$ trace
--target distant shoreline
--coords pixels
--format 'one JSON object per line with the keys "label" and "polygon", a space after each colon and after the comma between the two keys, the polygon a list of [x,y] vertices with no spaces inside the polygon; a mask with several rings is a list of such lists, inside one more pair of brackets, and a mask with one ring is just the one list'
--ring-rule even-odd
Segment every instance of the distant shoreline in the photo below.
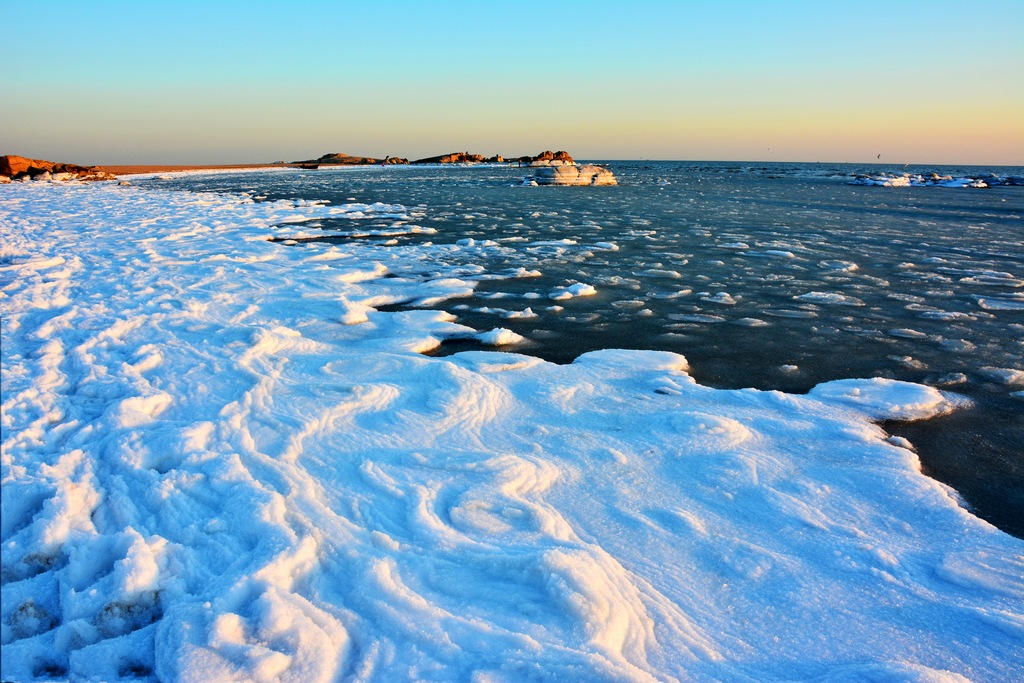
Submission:
{"label": "distant shoreline", "polygon": [[[94,168],[117,176],[215,170],[235,170],[278,169],[287,168],[302,169],[299,163],[240,163],[238,164],[148,164],[126,165],[101,165]],[[837,164],[867,166],[898,166],[901,164],[888,164],[881,162],[870,163],[844,162],[768,162],[756,161],[750,162],[715,161],[707,163],[747,163],[751,164],[766,163],[805,163],[815,165]],[[972,164],[909,164],[908,166],[920,168],[932,166],[939,167],[943,166],[989,168],[993,169],[1006,168],[1019,168],[1019,166],[991,166]],[[360,166],[347,164],[324,164],[321,168]],[[604,160],[603,163],[624,160]],[[369,166],[378,164],[366,164],[361,166]],[[650,160],[654,161],[668,161],[666,160]]]}
{"label": "distant shoreline", "polygon": [[257,169],[265,168],[269,169],[294,167],[293,164],[265,164],[189,164],[167,165],[103,165],[95,167],[102,171],[116,175],[126,175],[171,172],[210,170]]}

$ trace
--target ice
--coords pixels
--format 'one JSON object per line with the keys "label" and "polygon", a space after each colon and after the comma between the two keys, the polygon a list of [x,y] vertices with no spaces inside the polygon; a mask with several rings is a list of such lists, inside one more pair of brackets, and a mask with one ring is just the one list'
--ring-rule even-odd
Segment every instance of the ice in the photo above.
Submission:
{"label": "ice", "polygon": [[[526,340],[521,336],[505,328],[495,328],[493,330],[476,335],[476,338],[480,340],[483,344],[490,346],[503,346],[521,343]],[[505,316],[509,318],[514,316]]]}
{"label": "ice", "polygon": [[594,286],[584,283],[577,283],[569,286],[560,288],[550,293],[549,298],[556,300],[565,300],[577,297],[593,296],[598,293]]}
{"label": "ice", "polygon": [[737,302],[728,292],[720,292],[713,294],[708,292],[704,292],[697,295],[700,299],[707,302],[716,304],[734,306]]}
{"label": "ice", "polygon": [[982,297],[978,297],[977,302],[979,307],[985,310],[994,311],[1024,311],[1024,297],[1017,299]]}
{"label": "ice", "polygon": [[822,401],[853,406],[877,420],[919,420],[950,412],[954,409],[956,403],[936,389],[920,385],[879,378],[868,380],[838,380],[818,385],[809,392],[810,396]]}
{"label": "ice", "polygon": [[526,319],[539,317],[538,315],[529,307],[520,311],[509,311],[504,314],[504,317],[508,319]]}
{"label": "ice", "polygon": [[907,173],[899,174],[888,172],[881,172],[873,174],[860,174],[850,184],[887,187],[923,187],[927,186],[949,188],[987,188],[1000,185],[1012,185],[1017,184],[1017,179],[1011,176],[1004,177],[991,175],[985,178],[964,176],[943,175],[933,172],[927,175]]}
{"label": "ice", "polygon": [[859,270],[859,265],[851,261],[837,260],[822,260],[818,265],[825,270],[837,272],[853,272]]}
{"label": "ice", "polygon": [[968,353],[975,350],[977,348],[975,344],[967,340],[961,339],[945,339],[940,342],[941,347],[947,350],[957,353]]}
{"label": "ice", "polygon": [[920,331],[908,328],[899,328],[897,329],[889,330],[888,334],[894,337],[909,339],[925,339],[928,335]]}
{"label": "ice", "polygon": [[1020,385],[1024,384],[1024,369],[1010,368],[984,367],[979,371],[988,378],[1005,385]]}
{"label": "ice", "polygon": [[769,249],[762,251],[751,251],[741,252],[742,255],[754,257],[769,258],[794,259],[797,256],[792,251],[777,249]]}
{"label": "ice", "polygon": [[[956,409],[957,396],[917,384],[866,378],[821,383],[806,396],[773,391],[711,389],[693,380],[686,357],[665,351],[602,350],[561,365],[518,353],[467,351],[442,358],[422,355],[447,341],[518,342],[507,329],[470,329],[445,309],[464,302],[487,273],[452,258],[476,246],[284,243],[268,241],[296,230],[286,219],[343,215],[346,207],[132,187],[18,183],[0,187],[0,309],[2,313],[2,679],[7,680],[283,680],[1011,680],[1021,668],[1023,542],[974,517],[951,490],[922,474],[916,453],[875,424],[882,420],[921,420]],[[584,297],[597,288],[565,278],[536,289]],[[358,220],[408,213],[404,206],[364,204]],[[675,319],[684,324],[727,321],[697,310]],[[738,310],[749,298],[709,280],[700,289],[730,292]],[[632,310],[656,298],[625,289]],[[982,367],[1014,379],[1009,363]],[[800,281],[781,300],[812,289]],[[762,325],[761,318],[736,318],[737,325]]]}
{"label": "ice", "polygon": [[796,300],[815,304],[834,305],[857,306],[863,306],[864,302],[858,298],[835,292],[827,292],[814,291],[792,297]]}
{"label": "ice", "polygon": [[691,314],[669,314],[667,317],[671,320],[675,320],[688,323],[717,323],[724,322],[728,319],[719,315],[699,313],[693,313]]}

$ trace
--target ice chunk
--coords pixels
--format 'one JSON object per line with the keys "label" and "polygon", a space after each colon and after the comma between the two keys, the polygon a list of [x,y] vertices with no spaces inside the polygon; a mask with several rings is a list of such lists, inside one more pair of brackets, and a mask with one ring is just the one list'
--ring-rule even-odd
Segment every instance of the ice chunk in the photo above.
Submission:
{"label": "ice chunk", "polygon": [[577,283],[570,286],[558,289],[549,294],[549,298],[556,300],[564,300],[576,297],[591,296],[597,294],[596,288],[591,285],[583,283]]}
{"label": "ice chunk", "polygon": [[853,407],[875,420],[920,420],[947,413],[954,409],[955,403],[933,387],[880,378],[861,380],[857,379],[837,380],[817,385],[808,394],[814,398],[821,401]]}
{"label": "ice chunk", "polygon": [[491,346],[501,346],[517,344],[525,341],[525,338],[520,335],[505,328],[496,328],[486,332],[477,334],[476,338],[480,340],[483,344]]}
{"label": "ice chunk", "polygon": [[1002,368],[987,366],[980,369],[981,374],[992,380],[1005,385],[1020,385],[1024,384],[1024,370],[1015,368]]}
{"label": "ice chunk", "polygon": [[817,304],[855,306],[863,306],[864,302],[856,297],[836,292],[828,292],[812,291],[801,295],[794,296],[793,298],[800,301]]}

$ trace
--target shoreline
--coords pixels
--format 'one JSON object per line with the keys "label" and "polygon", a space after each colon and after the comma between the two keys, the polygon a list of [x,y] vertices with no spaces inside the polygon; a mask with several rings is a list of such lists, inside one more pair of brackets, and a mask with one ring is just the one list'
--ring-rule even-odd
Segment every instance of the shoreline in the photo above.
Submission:
{"label": "shoreline", "polygon": [[156,173],[197,171],[208,170],[260,169],[290,168],[295,167],[291,164],[186,164],[168,165],[147,164],[143,165],[101,165],[94,168],[117,176]]}

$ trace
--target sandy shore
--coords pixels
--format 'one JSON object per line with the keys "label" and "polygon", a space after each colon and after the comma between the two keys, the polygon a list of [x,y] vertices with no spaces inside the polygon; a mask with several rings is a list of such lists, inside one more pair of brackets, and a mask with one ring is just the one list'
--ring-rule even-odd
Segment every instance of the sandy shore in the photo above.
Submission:
{"label": "sandy shore", "polygon": [[203,170],[232,169],[273,168],[280,168],[290,166],[290,164],[229,164],[217,165],[183,164],[181,165],[121,165],[101,166],[97,169],[116,175],[121,175],[168,172]]}

